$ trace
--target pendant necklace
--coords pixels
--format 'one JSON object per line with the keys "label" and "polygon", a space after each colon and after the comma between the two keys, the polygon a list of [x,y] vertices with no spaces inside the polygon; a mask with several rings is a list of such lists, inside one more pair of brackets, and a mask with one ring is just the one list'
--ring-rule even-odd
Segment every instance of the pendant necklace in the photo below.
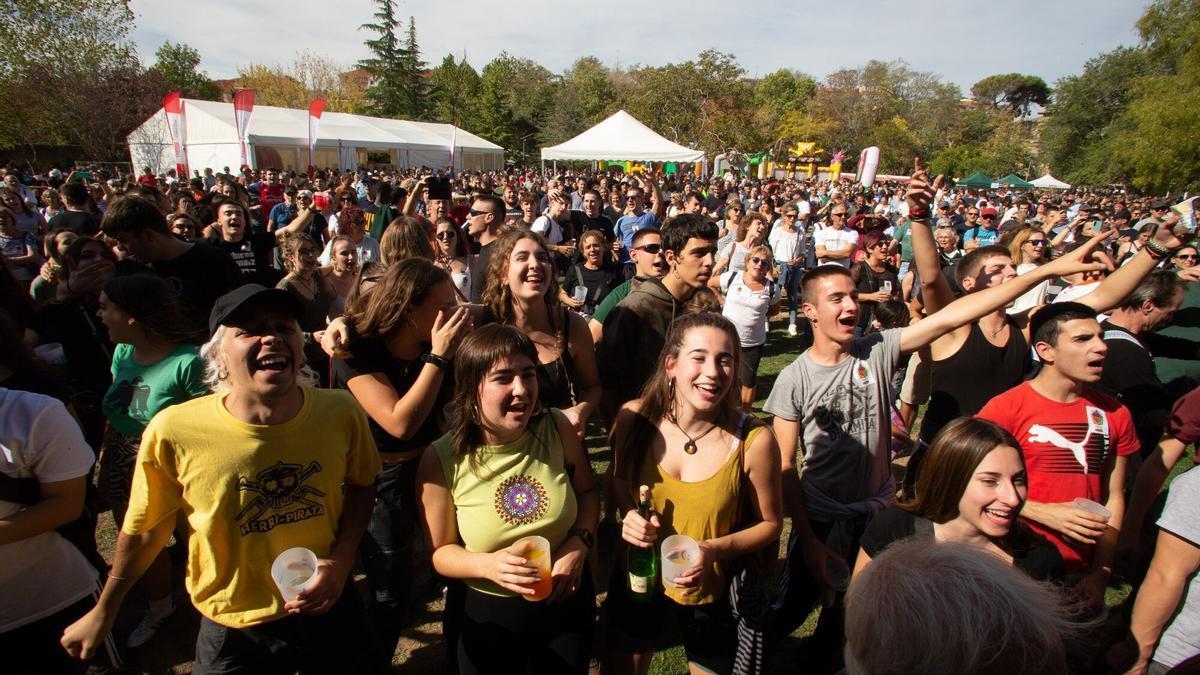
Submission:
{"label": "pendant necklace", "polygon": [[674,416],[668,418],[676,428],[689,439],[684,445],[684,450],[687,455],[694,455],[698,451],[697,442],[716,429],[719,425],[714,423],[710,428],[694,438],[679,426]]}

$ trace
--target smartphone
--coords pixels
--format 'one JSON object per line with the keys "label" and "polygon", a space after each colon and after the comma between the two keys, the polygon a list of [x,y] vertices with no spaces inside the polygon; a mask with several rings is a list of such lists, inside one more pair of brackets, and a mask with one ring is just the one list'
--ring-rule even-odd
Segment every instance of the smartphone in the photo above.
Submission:
{"label": "smartphone", "polygon": [[450,200],[452,195],[450,179],[446,177],[437,176],[428,178],[426,185],[427,189],[427,199],[433,199]]}

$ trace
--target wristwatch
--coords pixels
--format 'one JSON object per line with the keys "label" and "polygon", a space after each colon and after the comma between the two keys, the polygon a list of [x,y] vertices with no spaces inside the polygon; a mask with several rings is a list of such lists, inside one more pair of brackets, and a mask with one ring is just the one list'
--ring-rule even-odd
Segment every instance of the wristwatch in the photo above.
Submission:
{"label": "wristwatch", "polygon": [[568,536],[577,536],[585,545],[586,549],[590,550],[594,543],[594,537],[590,530],[583,528],[574,528],[569,531]]}
{"label": "wristwatch", "polygon": [[421,361],[431,364],[444,371],[449,372],[452,367],[452,363],[449,359],[430,353],[425,353],[420,356]]}

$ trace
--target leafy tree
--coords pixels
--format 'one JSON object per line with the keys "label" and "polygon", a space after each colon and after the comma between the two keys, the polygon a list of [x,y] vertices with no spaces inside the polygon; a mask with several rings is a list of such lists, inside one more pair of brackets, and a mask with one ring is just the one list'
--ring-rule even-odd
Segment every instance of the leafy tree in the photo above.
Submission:
{"label": "leafy tree", "polygon": [[755,103],[764,107],[778,119],[790,111],[803,111],[809,99],[816,93],[817,87],[814,78],[785,69],[780,69],[766,76],[759,81],[754,90]]}
{"label": "leafy tree", "polygon": [[78,146],[86,157],[101,159],[125,156],[123,136],[157,109],[162,97],[161,84],[142,70],[128,37],[135,18],[126,0],[11,0],[0,14],[0,52],[5,55],[0,64],[0,101],[4,101],[4,114],[0,115],[0,147],[25,146],[32,158],[37,144],[65,144]]}
{"label": "leafy tree", "polygon": [[439,122],[456,124],[466,128],[474,128],[478,110],[478,100],[480,93],[481,77],[465,59],[456,63],[455,56],[448,54],[440,65],[431,70],[429,77],[432,119]]}
{"label": "leafy tree", "polygon": [[1050,100],[1050,88],[1041,77],[1014,73],[989,76],[975,83],[971,88],[972,95],[976,100],[993,108],[1004,106],[1011,110],[1016,117],[1023,118],[1031,112],[1034,104],[1045,106]]}
{"label": "leafy tree", "polygon": [[551,108],[539,135],[542,146],[553,145],[572,138],[602,120],[616,110],[616,93],[608,69],[594,56],[579,58],[553,87]]}
{"label": "leafy tree", "polygon": [[478,107],[478,125],[477,134],[505,148],[507,154],[521,161],[525,159],[523,151],[522,138],[517,128],[508,97],[508,86],[507,78],[510,74],[510,70],[499,57],[484,67],[481,77]]}
{"label": "leafy tree", "polygon": [[423,119],[428,115],[428,87],[424,80],[425,64],[420,60],[414,21],[410,18],[405,40],[402,45],[397,33],[401,25],[395,14],[395,0],[375,0],[378,7],[374,15],[375,22],[361,25],[359,29],[375,32],[377,37],[364,41],[371,55],[356,65],[370,74],[370,83],[365,92],[366,110],[371,114],[383,117]]}
{"label": "leafy tree", "polygon": [[205,73],[197,70],[201,60],[199,51],[183,43],[174,44],[167,40],[156,52],[156,62],[150,69],[157,72],[168,89],[180,91],[183,97],[206,100],[220,100],[220,91]]}

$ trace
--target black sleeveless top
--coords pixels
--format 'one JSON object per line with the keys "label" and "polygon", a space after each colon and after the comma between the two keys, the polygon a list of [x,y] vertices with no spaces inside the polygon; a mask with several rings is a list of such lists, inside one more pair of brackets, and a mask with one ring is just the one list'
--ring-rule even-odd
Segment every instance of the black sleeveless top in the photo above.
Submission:
{"label": "black sleeveless top", "polygon": [[539,400],[543,408],[552,407],[562,409],[574,406],[573,385],[575,374],[573,360],[569,350],[567,336],[570,329],[568,310],[563,306],[557,338],[559,357],[549,363],[537,363],[536,368],[539,390]]}
{"label": "black sleeveless top", "polygon": [[1009,339],[1003,347],[997,347],[988,341],[978,324],[971,324],[969,337],[958,351],[947,359],[931,362],[931,395],[920,432],[920,439],[928,444],[944,426],[956,417],[974,415],[993,397],[1021,383],[1032,366],[1029,346],[1022,332],[1010,317],[1006,319],[1010,328]]}

